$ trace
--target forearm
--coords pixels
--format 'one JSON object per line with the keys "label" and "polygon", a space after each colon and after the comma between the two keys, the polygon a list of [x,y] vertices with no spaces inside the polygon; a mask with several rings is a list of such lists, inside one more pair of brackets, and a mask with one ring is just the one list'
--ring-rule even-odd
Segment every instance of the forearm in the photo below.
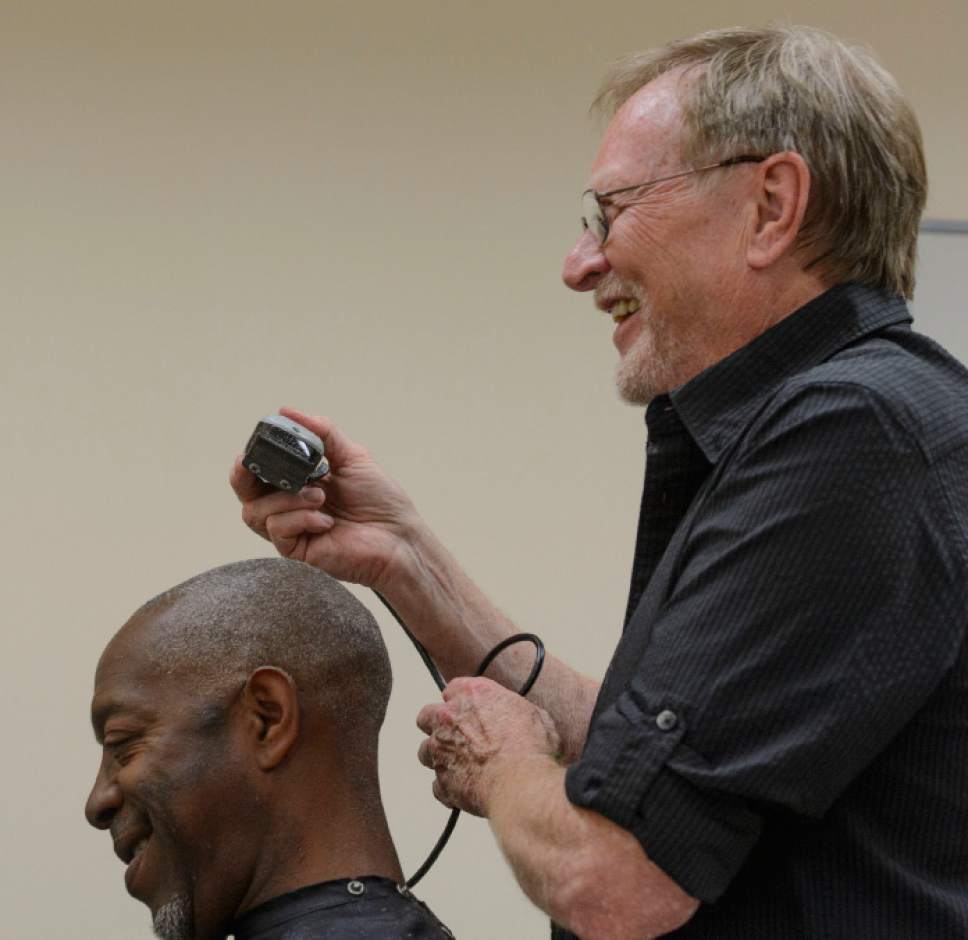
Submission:
{"label": "forearm", "polygon": [[698,905],[648,859],[635,837],[598,814],[570,804],[564,792],[565,769],[546,756],[537,756],[501,771],[492,785],[486,809],[493,832],[522,889],[539,908],[585,940],[642,940],[663,935],[686,923]]}
{"label": "forearm", "polygon": [[[519,630],[484,594],[435,535],[422,524],[414,529],[406,546],[378,588],[428,652],[446,679],[473,674],[491,648]],[[553,715],[562,743],[562,757],[566,763],[576,759],[583,745],[600,683],[580,673],[548,654],[541,676],[527,697]],[[528,644],[516,644],[501,654],[488,670],[487,676],[514,690],[521,686],[533,665],[534,649]]]}

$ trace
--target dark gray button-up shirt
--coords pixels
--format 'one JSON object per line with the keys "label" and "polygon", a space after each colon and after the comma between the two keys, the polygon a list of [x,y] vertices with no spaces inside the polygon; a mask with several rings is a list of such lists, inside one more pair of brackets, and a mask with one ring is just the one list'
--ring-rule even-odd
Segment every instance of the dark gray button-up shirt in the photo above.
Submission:
{"label": "dark gray button-up shirt", "polygon": [[600,813],[635,834],[649,857],[703,905],[675,938],[857,940],[948,940],[968,933],[968,372],[939,346],[913,331],[904,301],[858,285],[841,285],[822,295],[738,351],[648,407],[646,475],[626,625],[604,681],[583,755],[567,772],[566,791],[572,802]]}

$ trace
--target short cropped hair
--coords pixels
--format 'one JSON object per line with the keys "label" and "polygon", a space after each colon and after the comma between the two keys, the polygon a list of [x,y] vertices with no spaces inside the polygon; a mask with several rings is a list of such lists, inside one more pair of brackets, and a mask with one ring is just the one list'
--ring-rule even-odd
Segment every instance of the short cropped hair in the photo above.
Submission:
{"label": "short cropped hair", "polygon": [[259,666],[276,666],[293,677],[302,705],[319,712],[351,751],[355,747],[368,762],[375,760],[377,735],[384,719],[391,688],[389,657],[378,626],[369,611],[341,584],[308,564],[281,558],[263,558],[227,564],[193,577],[147,602],[131,619],[152,621],[147,640],[151,657],[165,673],[189,675],[202,700],[216,701],[225,690],[239,686]]}
{"label": "short cropped hair", "polygon": [[798,248],[814,250],[810,262],[832,283],[855,280],[910,298],[914,290],[918,228],[928,189],[920,129],[914,114],[891,75],[867,52],[814,28],[784,25],[761,28],[735,28],[711,31],[624,59],[612,67],[592,108],[610,116],[638,90],[668,71],[683,70],[681,97],[685,118],[683,157],[693,167],[739,155],[795,151],[803,157],[811,172],[811,190]]}

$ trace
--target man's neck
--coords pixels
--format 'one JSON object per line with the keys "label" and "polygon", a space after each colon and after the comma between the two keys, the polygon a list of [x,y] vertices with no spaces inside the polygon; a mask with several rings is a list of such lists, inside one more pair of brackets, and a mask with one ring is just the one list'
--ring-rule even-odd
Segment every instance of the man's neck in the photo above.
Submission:
{"label": "man's neck", "polygon": [[274,821],[249,888],[237,912],[237,916],[272,899],[310,885],[345,878],[349,879],[368,875],[381,876],[402,884],[403,875],[382,806],[377,797],[362,807],[354,796],[318,792],[297,808],[293,802],[287,803],[284,815]]}
{"label": "man's neck", "polygon": [[725,328],[717,340],[719,345],[711,365],[750,343],[760,335],[829,289],[831,285],[818,275],[804,271],[791,258],[785,277],[783,271],[778,270],[748,285],[746,290],[736,292],[727,302],[733,308],[721,318]]}

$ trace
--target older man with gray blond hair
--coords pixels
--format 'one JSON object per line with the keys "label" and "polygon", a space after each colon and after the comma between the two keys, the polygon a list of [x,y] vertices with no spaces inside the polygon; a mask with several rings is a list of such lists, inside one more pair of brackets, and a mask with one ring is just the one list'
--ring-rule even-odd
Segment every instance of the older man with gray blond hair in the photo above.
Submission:
{"label": "older man with gray blond hair", "polygon": [[[527,703],[511,692],[527,669],[527,652],[511,651],[485,679],[455,678],[417,720],[428,736],[419,750],[441,801],[486,816],[525,893],[555,920],[555,937],[864,940],[940,940],[968,934],[968,372],[939,346],[911,329],[908,309],[926,181],[919,126],[892,78],[866,53],[812,28],[774,27],[714,31],[631,58],[614,69],[597,101],[610,119],[583,198],[583,232],[564,265],[564,280],[614,319],[621,397],[646,408],[646,473],[625,623],[608,671],[600,684],[552,657]],[[482,594],[430,532],[404,493],[329,420],[290,412],[325,437],[334,469],[330,479],[297,495],[270,493],[237,464],[232,479],[247,523],[284,553],[382,591],[449,677],[467,676],[486,649],[516,629]]]}

